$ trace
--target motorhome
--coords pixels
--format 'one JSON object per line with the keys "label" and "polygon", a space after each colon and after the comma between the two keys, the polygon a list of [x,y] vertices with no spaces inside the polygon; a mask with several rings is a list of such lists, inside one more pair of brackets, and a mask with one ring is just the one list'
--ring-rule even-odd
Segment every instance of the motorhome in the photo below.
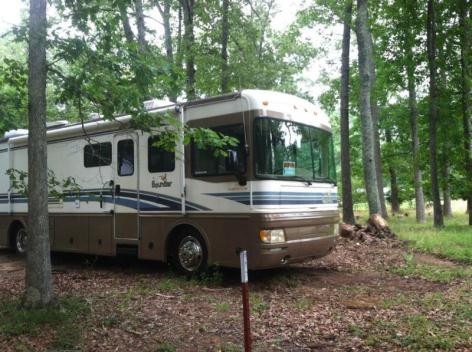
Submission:
{"label": "motorhome", "polygon": [[[331,128],[327,116],[310,102],[288,94],[259,90],[243,90],[236,93],[173,105],[152,101],[145,104],[149,114],[171,114],[190,127],[206,127],[237,139],[239,144],[223,156],[216,156],[210,148],[200,148],[193,143],[184,146],[181,138],[173,152],[157,147],[155,142],[159,137],[159,129],[149,132],[133,129],[132,116],[118,116],[113,120],[93,119],[84,123],[57,123],[47,130],[48,166],[58,180],[73,176],[81,189],[58,200],[52,196],[49,200],[50,247],[52,251],[84,253],[107,256],[123,253],[133,254],[142,259],[170,262],[183,272],[194,273],[212,264],[230,267],[239,267],[238,249],[247,249],[249,269],[272,268],[326,255],[333,249],[339,220]],[[20,252],[27,251],[27,197],[12,187],[11,180],[5,172],[9,169],[27,171],[27,130],[8,132],[0,142],[0,246],[11,247]]]}

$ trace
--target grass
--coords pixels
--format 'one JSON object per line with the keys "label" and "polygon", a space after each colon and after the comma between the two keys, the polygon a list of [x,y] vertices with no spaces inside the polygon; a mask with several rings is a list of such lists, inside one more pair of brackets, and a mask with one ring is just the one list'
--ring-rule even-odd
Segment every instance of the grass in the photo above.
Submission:
{"label": "grass", "polygon": [[402,294],[384,301],[383,308],[388,309],[395,309],[399,307],[407,311],[398,318],[386,320],[381,318],[373,321],[370,326],[364,329],[356,326],[349,327],[349,331],[355,335],[365,338],[365,343],[370,346],[379,348],[387,343],[413,351],[451,350],[468,346],[472,322],[472,294],[470,284],[466,283],[463,287],[452,293],[428,293],[423,296],[408,296]]}
{"label": "grass", "polygon": [[390,226],[399,237],[401,239],[410,241],[409,246],[418,250],[434,254],[457,261],[468,264],[472,264],[472,227],[467,225],[467,214],[461,213],[455,213],[451,218],[445,218],[445,226],[441,229],[434,229],[431,216],[427,216],[427,221],[423,224],[416,223],[414,212],[409,211],[409,217],[393,218],[389,220]]}
{"label": "grass", "polygon": [[0,334],[8,336],[17,336],[21,335],[36,336],[43,331],[46,327],[55,330],[54,339],[51,347],[62,349],[69,349],[77,347],[80,343],[82,335],[83,322],[90,312],[88,304],[82,299],[75,297],[65,297],[60,299],[57,305],[40,308],[31,308],[23,307],[19,301],[5,301],[0,304]]}
{"label": "grass", "polygon": [[405,265],[400,267],[395,267],[391,269],[391,272],[406,277],[415,277],[433,281],[447,283],[457,279],[467,278],[472,276],[472,267],[452,266],[454,267],[428,264],[422,264],[417,262],[413,254],[409,253],[405,255]]}

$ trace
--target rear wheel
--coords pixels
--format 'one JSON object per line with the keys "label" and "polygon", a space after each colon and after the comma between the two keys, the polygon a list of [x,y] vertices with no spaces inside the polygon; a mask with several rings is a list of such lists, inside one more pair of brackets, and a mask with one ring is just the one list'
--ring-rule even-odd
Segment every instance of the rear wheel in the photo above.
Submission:
{"label": "rear wheel", "polygon": [[26,252],[27,248],[27,238],[28,236],[26,231],[23,227],[19,227],[21,228],[18,228],[15,234],[14,241],[14,245],[15,251],[19,254],[23,254]]}
{"label": "rear wheel", "polygon": [[184,274],[191,275],[202,272],[207,267],[208,254],[205,242],[200,234],[195,229],[188,228],[180,231],[174,243],[172,257],[171,261],[175,269]]}

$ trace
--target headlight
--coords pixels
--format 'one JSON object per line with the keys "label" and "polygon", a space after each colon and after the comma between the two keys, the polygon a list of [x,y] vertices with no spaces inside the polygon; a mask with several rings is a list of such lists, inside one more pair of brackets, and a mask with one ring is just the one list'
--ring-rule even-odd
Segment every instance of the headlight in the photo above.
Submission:
{"label": "headlight", "polygon": [[271,244],[274,243],[281,243],[285,242],[285,234],[283,229],[273,229],[271,230],[262,230],[259,232],[259,236],[262,242]]}

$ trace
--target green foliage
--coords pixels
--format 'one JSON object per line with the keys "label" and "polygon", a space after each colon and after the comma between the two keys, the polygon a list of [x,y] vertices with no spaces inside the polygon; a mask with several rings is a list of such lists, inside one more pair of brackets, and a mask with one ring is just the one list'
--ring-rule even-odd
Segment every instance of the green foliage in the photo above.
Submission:
{"label": "green foliage", "polygon": [[[76,196],[80,194],[80,186],[76,183],[76,179],[71,176],[66,177],[65,179],[59,180],[52,170],[48,169],[48,190],[49,196],[57,200],[62,200],[69,195],[74,195]],[[10,190],[20,194],[24,196],[28,196],[28,184],[27,186],[28,172],[11,168],[6,170],[6,174],[8,175],[10,182]]]}

